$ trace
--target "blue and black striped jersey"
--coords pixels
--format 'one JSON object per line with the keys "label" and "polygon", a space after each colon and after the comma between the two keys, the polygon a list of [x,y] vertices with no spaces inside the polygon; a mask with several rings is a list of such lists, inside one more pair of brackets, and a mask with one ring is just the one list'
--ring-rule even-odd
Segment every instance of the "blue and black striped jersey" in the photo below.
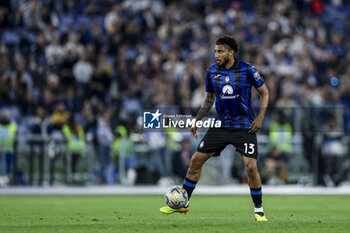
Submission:
{"label": "blue and black striped jersey", "polygon": [[255,68],[255,67],[243,61],[236,59],[234,65],[229,69],[221,68],[216,63],[207,69],[206,82],[206,91],[211,93],[216,92],[216,98],[215,105],[218,116],[217,119],[222,121],[222,127],[248,129],[255,117],[251,105],[251,89],[253,85],[256,89],[260,87],[265,83],[263,79]]}

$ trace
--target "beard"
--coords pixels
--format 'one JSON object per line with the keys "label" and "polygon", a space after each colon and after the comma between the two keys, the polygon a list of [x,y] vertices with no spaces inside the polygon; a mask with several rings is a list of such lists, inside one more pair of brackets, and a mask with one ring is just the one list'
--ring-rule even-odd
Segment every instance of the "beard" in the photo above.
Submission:
{"label": "beard", "polygon": [[223,62],[218,66],[220,67],[224,67],[225,68],[229,61],[229,58],[225,58],[221,61]]}

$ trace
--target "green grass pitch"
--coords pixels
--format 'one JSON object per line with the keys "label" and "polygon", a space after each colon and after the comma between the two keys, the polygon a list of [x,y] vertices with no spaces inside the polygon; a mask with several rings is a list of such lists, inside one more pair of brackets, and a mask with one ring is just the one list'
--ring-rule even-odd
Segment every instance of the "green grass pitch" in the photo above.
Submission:
{"label": "green grass pitch", "polygon": [[267,195],[263,197],[265,212],[270,222],[254,222],[253,217],[253,206],[249,195],[243,196],[239,195],[211,196],[194,195],[191,200],[190,212],[186,215],[182,214],[164,215],[159,212],[159,208],[165,203],[163,196],[126,196],[122,195],[110,196],[21,196],[0,196],[0,233],[7,233],[75,233],[144,232],[184,232],[188,233],[197,232],[209,233],[224,232],[253,232],[257,233],[272,232],[350,232],[350,196],[289,196]]}

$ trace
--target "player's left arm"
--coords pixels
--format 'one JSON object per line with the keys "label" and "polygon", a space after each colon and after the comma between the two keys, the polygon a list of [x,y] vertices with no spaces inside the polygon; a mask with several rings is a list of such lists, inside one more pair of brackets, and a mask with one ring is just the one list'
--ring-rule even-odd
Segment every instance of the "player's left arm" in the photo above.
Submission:
{"label": "player's left arm", "polygon": [[260,108],[258,116],[255,119],[251,124],[249,128],[250,130],[249,129],[248,133],[254,133],[260,131],[266,111],[267,107],[268,107],[269,97],[269,92],[267,87],[264,83],[263,85],[255,89],[259,92],[261,96],[260,101]]}

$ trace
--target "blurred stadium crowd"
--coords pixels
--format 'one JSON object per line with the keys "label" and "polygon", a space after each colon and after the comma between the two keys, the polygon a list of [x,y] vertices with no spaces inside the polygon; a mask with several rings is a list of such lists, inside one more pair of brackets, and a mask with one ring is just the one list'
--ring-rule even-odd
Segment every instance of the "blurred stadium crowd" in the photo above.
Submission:
{"label": "blurred stadium crowd", "polygon": [[[315,151],[313,147],[314,135],[310,132],[326,128],[321,144],[338,148],[333,141],[340,141],[350,129],[350,61],[349,38],[350,28],[350,2],[343,0],[318,1],[286,0],[231,1],[217,0],[114,0],[0,0],[0,108],[2,112],[2,126],[16,121],[16,136],[30,135],[47,136],[59,132],[68,140],[93,141],[100,167],[99,172],[100,182],[114,183],[113,179],[104,174],[112,160],[110,154],[118,154],[122,145],[128,144],[126,151],[134,146],[125,142],[137,140],[131,134],[139,131],[138,119],[145,108],[168,107],[181,114],[192,108],[196,109],[201,106],[205,92],[205,69],[214,62],[213,44],[219,35],[228,34],[234,36],[239,43],[240,50],[237,56],[255,66],[266,80],[270,93],[270,108],[285,108],[284,114],[268,115],[264,126],[267,133],[272,126],[275,132],[280,132],[280,128],[288,130],[286,146],[279,135],[267,134],[270,141],[276,141],[269,154],[265,165],[270,168],[285,166],[284,157],[280,152],[291,152],[290,138],[294,130],[303,133],[304,155],[310,162]],[[171,175],[171,165],[182,177],[192,152],[186,138],[179,145],[181,149],[175,150],[171,135],[164,132],[141,135],[141,140],[150,147],[157,172],[162,178]],[[309,109],[322,107],[339,108],[343,110],[340,114],[329,114],[321,117],[320,124],[316,124],[312,116],[306,117],[304,113],[295,119],[294,109]],[[70,145],[73,165],[77,162],[85,142]],[[174,148],[181,163],[175,166],[168,158],[163,161],[167,148]],[[334,183],[333,170],[339,170],[339,165],[327,169],[321,165]],[[258,96],[253,92],[253,106],[259,106]],[[133,167],[136,162],[130,159],[128,166]],[[13,158],[8,155],[7,161],[10,165]],[[286,174],[282,175],[282,180],[287,180]],[[31,143],[40,147],[40,142]]]}

